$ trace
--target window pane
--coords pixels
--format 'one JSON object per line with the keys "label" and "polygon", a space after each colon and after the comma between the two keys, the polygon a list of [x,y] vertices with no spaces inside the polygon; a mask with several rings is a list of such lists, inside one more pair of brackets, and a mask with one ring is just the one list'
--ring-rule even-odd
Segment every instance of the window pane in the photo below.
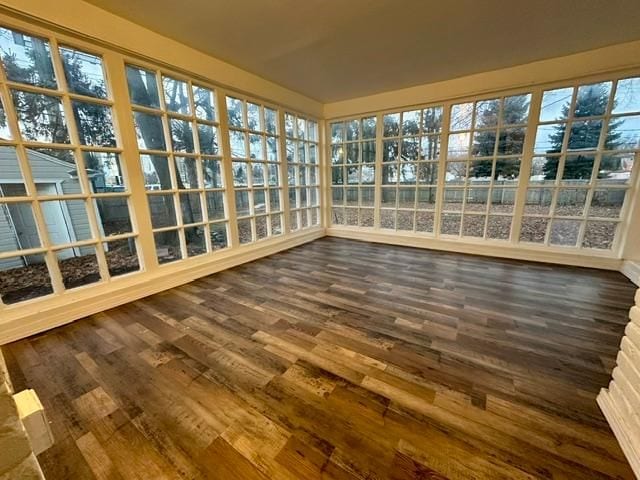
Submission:
{"label": "window pane", "polygon": [[250,159],[265,160],[264,150],[262,142],[262,136],[253,134],[250,134],[249,137]]}
{"label": "window pane", "polygon": [[587,120],[583,121],[574,121],[571,126],[567,148],[569,150],[574,150],[595,149],[598,145],[602,128],[602,120]]}
{"label": "window pane", "polygon": [[59,98],[51,96],[15,90],[12,90],[12,96],[18,119],[19,128],[23,138],[28,141],[34,141],[50,143],[70,143],[63,107]]}
{"label": "window pane", "polygon": [[500,112],[500,99],[493,99],[489,100],[484,100],[476,103],[475,122],[475,128],[494,127],[498,125],[498,120]]}
{"label": "window pane", "polygon": [[491,199],[490,213],[513,213],[516,195],[516,189],[510,188],[496,188],[492,188]]}
{"label": "window pane", "polygon": [[192,126],[191,122],[179,119],[171,118],[170,121],[170,127],[173,150],[172,151],[194,153],[194,148]]}
{"label": "window pane", "polygon": [[458,134],[450,134],[449,136],[448,151],[447,155],[449,159],[461,158],[465,158],[469,156],[470,150],[470,133],[460,133]]}
{"label": "window pane", "polygon": [[466,191],[466,199],[464,208],[465,212],[473,211],[474,212],[485,212],[489,198],[489,188],[471,188]]}
{"label": "window pane", "polygon": [[42,87],[55,89],[57,85],[51,57],[49,42],[43,39],[5,28],[0,28],[0,49],[2,53],[2,61],[5,71],[8,80]]}
{"label": "window pane", "polygon": [[417,110],[413,111],[406,111],[402,113],[402,135],[416,135],[420,132],[421,118],[421,110]]}
{"label": "window pane", "polygon": [[464,195],[464,189],[454,188],[446,188],[444,191],[443,207],[442,205],[443,210],[454,211],[461,211]]}
{"label": "window pane", "polygon": [[149,71],[132,66],[126,65],[126,72],[128,85],[131,102],[135,104],[153,108],[160,108],[160,104],[158,92],[156,76],[155,72]]}
{"label": "window pane", "polygon": [[105,254],[110,276],[113,277],[122,275],[140,270],[139,260],[137,255],[136,242],[134,238],[127,238],[129,239],[116,240],[109,242],[102,243]]}
{"label": "window pane", "polygon": [[550,237],[550,242],[552,245],[567,246],[575,246],[578,238],[580,223],[579,221],[569,220],[556,220],[558,219],[552,221]]}
{"label": "window pane", "polygon": [[250,215],[251,211],[250,212],[250,207],[249,192],[244,190],[242,191],[236,191],[235,194],[236,208],[236,212],[237,216],[245,216]]}
{"label": "window pane", "polygon": [[213,91],[204,87],[194,86],[193,87],[193,91],[195,114],[200,119],[211,121],[216,121],[215,96]]}
{"label": "window pane", "polygon": [[262,189],[258,190],[254,190],[253,195],[254,213],[262,213],[266,212],[266,203],[265,190]]}
{"label": "window pane", "polygon": [[198,160],[191,157],[175,157],[176,177],[179,189],[195,189],[200,187],[200,184],[198,176]]}
{"label": "window pane", "polygon": [[526,124],[528,120],[531,94],[526,94],[524,95],[520,95],[505,97],[502,112],[502,125]]}
{"label": "window pane", "polygon": [[190,113],[190,109],[188,93],[188,87],[187,83],[167,76],[163,76],[163,86],[165,101],[165,106],[168,111],[184,114],[186,115]]}
{"label": "window pane", "polygon": [[72,105],[81,144],[90,145],[112,147],[116,146],[116,140],[112,120],[112,115],[111,108],[107,106],[86,102],[73,101]]}
{"label": "window pane", "polygon": [[238,220],[237,225],[238,225],[239,237],[240,244],[245,244],[249,243],[253,241],[251,222],[251,219],[244,219],[242,220]]}
{"label": "window pane", "polygon": [[248,186],[248,164],[244,162],[233,162],[232,166],[233,172],[234,186]]}
{"label": "window pane", "polygon": [[274,235],[278,235],[282,234],[282,227],[281,216],[282,215],[279,214],[275,215],[271,215],[270,217],[271,229],[271,234]]}
{"label": "window pane", "polygon": [[581,86],[578,88],[574,113],[575,117],[593,116],[604,115],[606,111],[612,86],[612,82],[604,82],[595,84]]}
{"label": "window pane", "polygon": [[54,245],[60,245],[78,241],[88,240],[92,238],[85,202],[84,200],[56,200],[54,201],[45,201],[40,203],[41,208],[47,228],[50,242]]}
{"label": "window pane", "polygon": [[472,123],[473,111],[474,110],[473,103],[466,103],[460,104],[453,105],[451,109],[450,130],[451,131],[467,130],[471,128]]}
{"label": "window pane", "polygon": [[461,219],[461,215],[457,214],[443,213],[441,217],[441,222],[440,233],[447,235],[460,235]]}
{"label": "window pane", "polygon": [[259,240],[268,237],[268,229],[267,225],[268,221],[268,216],[264,215],[263,216],[259,216],[255,218],[256,226],[256,236],[257,240]]}
{"label": "window pane", "polygon": [[427,136],[423,136],[421,140],[421,160],[436,160],[439,158],[440,150],[440,135],[429,135]]}
{"label": "window pane", "polygon": [[228,121],[230,126],[240,127],[244,127],[244,115],[243,110],[244,104],[242,100],[231,97],[226,97],[226,101],[228,114]]}
{"label": "window pane", "polygon": [[[41,247],[41,243],[33,214],[31,203],[27,202],[0,204],[0,252],[8,252]],[[0,270],[4,261],[0,259]]]}
{"label": "window pane", "polygon": [[5,140],[12,140],[13,136],[8,125],[7,120],[6,112],[4,106],[4,100],[0,99],[0,139]]}
{"label": "window pane", "polygon": [[269,199],[270,205],[269,207],[271,212],[276,212],[281,211],[280,198],[280,190],[276,190],[270,189],[269,192]]}
{"label": "window pane", "polygon": [[556,202],[555,214],[565,216],[580,216],[583,214],[584,210],[587,193],[587,189],[576,189],[564,188],[559,190]]}
{"label": "window pane", "polygon": [[84,163],[93,193],[121,192],[126,190],[124,175],[120,164],[119,155],[115,153],[99,152],[85,152],[83,154]]}
{"label": "window pane", "polygon": [[362,119],[362,139],[375,139],[376,135],[376,117],[368,117]]}
{"label": "window pane", "polygon": [[[393,210],[384,209],[380,211],[380,228],[387,229],[395,229],[396,213],[397,211]],[[349,221],[349,216],[354,212],[358,212],[354,209],[346,209],[347,221],[348,224],[354,224],[354,221]],[[357,223],[357,217],[356,220]]]}
{"label": "window pane", "polygon": [[210,225],[211,234],[212,246],[214,250],[225,248],[228,246],[227,233],[227,223],[226,222],[222,223],[216,223]]}
{"label": "window pane", "polygon": [[101,227],[103,236],[119,235],[132,232],[132,228],[129,211],[127,197],[102,197],[94,199],[99,226]]}
{"label": "window pane", "polygon": [[277,117],[277,112],[274,110],[266,107],[264,108],[265,122],[265,132],[272,134],[277,134],[277,124],[278,122]]}
{"label": "window pane", "polygon": [[595,157],[592,155],[568,155],[566,158],[563,173],[563,183],[582,184],[588,184],[591,178]]}
{"label": "window pane", "polygon": [[547,218],[525,217],[522,220],[520,235],[520,241],[524,242],[543,243],[545,239],[548,224],[549,220]]}
{"label": "window pane", "polygon": [[205,188],[223,188],[223,180],[221,168],[221,161],[217,160],[213,160],[205,159],[203,162],[203,166],[204,184]]}
{"label": "window pane", "polygon": [[216,220],[225,218],[224,205],[224,197],[223,192],[207,192],[206,195],[208,218],[210,220]]}
{"label": "window pane", "polygon": [[69,91],[77,94],[99,98],[107,98],[107,91],[101,57],[97,56],[68,47],[63,46],[59,48]]}
{"label": "window pane", "polygon": [[247,101],[247,109],[248,129],[252,130],[259,131],[263,130],[262,125],[261,113],[261,109],[259,105]]}
{"label": "window pane", "polygon": [[573,88],[569,87],[570,88],[564,88],[545,91],[543,95],[542,104],[540,114],[540,122],[552,121],[567,117],[568,111],[571,103],[573,92]]}
{"label": "window pane", "polygon": [[166,150],[166,146],[162,121],[162,117],[158,115],[154,115],[141,112],[134,112],[134,119],[137,137],[138,147],[142,149],[151,150]]}
{"label": "window pane", "polygon": [[529,188],[527,191],[527,196],[524,211],[525,214],[543,215],[548,215],[550,212],[550,207],[553,196],[553,189],[533,188]]}
{"label": "window pane", "polygon": [[344,130],[345,126],[344,123],[332,123],[331,126],[331,139],[332,143],[338,143],[343,141],[345,137],[344,136]]}
{"label": "window pane", "polygon": [[603,222],[591,221],[586,224],[585,236],[583,240],[582,247],[589,248],[604,249],[608,250],[612,248],[614,238],[616,233],[617,223],[611,222]]}
{"label": "window pane", "polygon": [[43,255],[34,255],[6,258],[0,260],[0,298],[4,304],[11,304],[51,294],[53,293],[48,270]]}
{"label": "window pane", "polygon": [[626,193],[626,190],[622,189],[599,189],[594,191],[589,212],[589,217],[598,217],[619,218],[620,216]]}
{"label": "window pane", "polygon": [[617,114],[623,113],[640,112],[640,77],[636,77],[619,80],[617,84],[615,98],[612,113]]}
{"label": "window pane", "polygon": [[154,155],[141,155],[142,170],[145,178],[145,188],[148,190],[167,190],[172,189],[172,182],[168,162],[168,158],[164,156]]}
{"label": "window pane", "polygon": [[183,224],[188,224],[203,222],[203,217],[200,197],[200,193],[180,193],[180,200]]}
{"label": "window pane", "polygon": [[149,195],[148,200],[153,229],[154,228],[162,228],[176,225],[176,215],[173,194],[166,194],[164,195]]}
{"label": "window pane", "polygon": [[199,255],[203,254],[207,252],[206,245],[206,230],[202,225],[197,227],[191,227],[184,230],[187,249],[187,255],[190,257]]}
{"label": "window pane", "polygon": [[398,136],[400,132],[400,116],[399,112],[394,114],[388,114],[384,115],[383,120],[383,134],[385,137],[392,136]]}
{"label": "window pane", "polygon": [[182,255],[179,235],[177,230],[158,232],[154,233],[154,239],[156,247],[156,253],[159,264],[164,264],[182,259]]}
{"label": "window pane", "polygon": [[20,166],[18,160],[16,147],[0,146],[0,197],[19,196],[25,196],[27,192]]}
{"label": "window pane", "polygon": [[462,236],[478,237],[482,238],[484,234],[486,215],[475,215],[465,214],[463,221],[462,228]]}
{"label": "window pane", "polygon": [[234,158],[246,158],[247,156],[245,140],[245,134],[242,132],[230,130],[229,134],[230,138],[231,152],[231,156]]}
{"label": "window pane", "polygon": [[202,124],[198,124],[198,135],[199,141],[200,153],[204,154],[217,155],[219,152],[219,147],[217,129],[215,126],[208,125]]}
{"label": "window pane", "polygon": [[605,148],[610,150],[615,149],[636,149],[640,148],[640,116],[636,115],[637,116],[615,117],[609,121]]}
{"label": "window pane", "polygon": [[85,247],[69,248],[55,252],[65,288],[70,289],[98,282],[101,280],[96,254],[95,247],[91,246],[83,246]]}
{"label": "window pane", "polygon": [[621,153],[619,154],[603,154],[601,159],[600,168],[598,174],[598,183],[607,184],[616,184],[623,185],[628,184],[630,180],[635,158],[635,153]]}
{"label": "window pane", "polygon": [[490,215],[488,219],[487,226],[487,238],[501,240],[508,240],[510,237],[510,233],[512,220],[512,216],[504,216]]}
{"label": "window pane", "polygon": [[436,133],[441,131],[442,121],[443,107],[439,106],[424,109],[422,115],[423,123],[422,127],[423,133]]}
{"label": "window pane", "polygon": [[538,184],[549,183],[555,183],[559,161],[559,157],[543,157],[534,157],[532,160],[529,182]]}
{"label": "window pane", "polygon": [[535,153],[547,153],[560,152],[562,149],[564,135],[566,128],[566,124],[562,123],[557,124],[539,125],[537,129],[534,148]]}
{"label": "window pane", "polygon": [[498,143],[497,153],[501,155],[513,155],[522,153],[526,130],[525,127],[516,127],[514,128],[510,128],[502,129],[499,136]]}

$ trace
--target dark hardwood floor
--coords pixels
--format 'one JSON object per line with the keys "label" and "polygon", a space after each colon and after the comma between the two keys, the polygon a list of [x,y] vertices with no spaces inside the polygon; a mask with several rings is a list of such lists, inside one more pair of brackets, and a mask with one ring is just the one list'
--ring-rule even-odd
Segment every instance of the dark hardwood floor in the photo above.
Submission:
{"label": "dark hardwood floor", "polygon": [[636,287],[618,273],[470,256],[326,238],[91,317],[4,347],[15,388],[35,388],[44,403],[57,443],[38,458],[48,479],[210,478],[215,479],[415,479],[634,478],[595,400],[600,388],[607,385]]}

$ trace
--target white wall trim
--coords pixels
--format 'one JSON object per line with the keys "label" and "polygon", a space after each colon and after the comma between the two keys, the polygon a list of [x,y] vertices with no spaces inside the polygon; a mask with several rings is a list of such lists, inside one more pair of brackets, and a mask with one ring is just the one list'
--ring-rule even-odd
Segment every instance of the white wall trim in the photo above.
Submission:
{"label": "white wall trim", "polygon": [[620,270],[620,272],[632,281],[636,285],[640,287],[640,261],[624,260]]}
{"label": "white wall trim", "polygon": [[620,270],[623,260],[610,256],[598,256],[593,253],[586,254],[560,250],[552,250],[546,246],[544,251],[520,246],[515,247],[507,243],[497,243],[483,242],[482,244],[466,242],[456,239],[438,239],[397,232],[367,231],[360,228],[340,228],[332,227],[327,229],[327,235],[337,237],[378,243],[382,243],[445,251],[502,258],[593,268],[612,270]]}
{"label": "white wall trim", "polygon": [[629,462],[632,469],[638,478],[640,478],[640,448],[636,447],[628,435],[625,428],[625,423],[623,419],[624,415],[620,412],[607,389],[603,388],[597,398],[597,402],[612,430],[626,457]]}
{"label": "white wall trim", "polygon": [[132,275],[101,284],[94,284],[68,291],[57,297],[39,299],[14,307],[9,307],[3,310],[0,322],[0,345],[17,340],[138,299],[185,284],[196,279],[258,259],[326,236],[323,228],[314,228],[291,234],[284,238],[274,238],[228,251],[191,259],[161,267],[152,274],[143,273]]}

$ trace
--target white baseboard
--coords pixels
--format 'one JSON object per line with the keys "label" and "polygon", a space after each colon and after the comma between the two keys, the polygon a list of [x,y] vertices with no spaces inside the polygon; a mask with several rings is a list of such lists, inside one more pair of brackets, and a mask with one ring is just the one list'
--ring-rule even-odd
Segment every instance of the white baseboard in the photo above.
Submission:
{"label": "white baseboard", "polygon": [[517,246],[505,243],[493,242],[472,243],[456,239],[439,239],[400,232],[373,231],[360,228],[335,227],[327,228],[327,235],[343,238],[373,242],[461,253],[529,261],[603,269],[620,271],[622,260],[603,253],[594,252],[584,253],[578,253],[560,248]]}
{"label": "white baseboard", "polygon": [[110,282],[91,285],[67,291],[60,296],[33,300],[5,308],[0,313],[0,345],[8,343],[76,320],[189,282],[201,277],[240,265],[326,236],[324,228],[315,228],[312,230],[297,232],[282,238],[275,238],[208,256],[192,258],[178,263],[165,265],[153,275],[145,272],[116,279]]}
{"label": "white baseboard", "polygon": [[622,265],[620,271],[636,285],[640,287],[640,261],[624,260]]}
{"label": "white baseboard", "polygon": [[608,390],[603,388],[600,392],[597,398],[597,402],[600,408],[608,422],[630,465],[636,476],[640,479],[640,446],[634,444],[626,433],[625,423],[610,395]]}

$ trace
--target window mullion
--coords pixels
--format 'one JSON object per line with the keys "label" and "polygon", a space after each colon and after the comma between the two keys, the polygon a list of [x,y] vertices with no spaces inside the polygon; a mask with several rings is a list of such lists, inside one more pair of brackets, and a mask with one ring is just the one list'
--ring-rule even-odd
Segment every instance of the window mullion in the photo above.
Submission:
{"label": "window mullion", "polygon": [[230,245],[232,248],[240,245],[237,215],[235,198],[236,194],[236,190],[233,179],[233,168],[230,141],[230,135],[226,102],[226,92],[222,89],[216,89],[215,92],[219,115],[219,137],[222,149],[222,157],[224,184],[226,186],[227,208],[227,212],[229,220],[229,235]]}
{"label": "window mullion", "polygon": [[[289,194],[289,183],[288,179],[289,163],[287,157],[286,143],[287,141],[286,135],[285,114],[284,110],[278,108],[278,142],[279,144],[278,159],[280,166],[279,170],[281,187],[281,198],[283,214],[283,232],[287,234],[291,233],[291,224],[290,220],[291,210]],[[294,144],[293,163],[296,161],[295,155],[297,154],[296,144]],[[293,189],[295,189],[295,177]],[[298,127],[295,125],[294,129]]]}
{"label": "window mullion", "polygon": [[[438,163],[439,167],[437,184],[433,231],[436,238],[440,236],[440,229],[446,179],[447,163],[447,157],[449,137],[450,114],[453,103],[445,103],[443,106],[440,137],[441,139]],[[461,230],[462,228],[462,214],[461,216]]]}
{"label": "window mullion", "polygon": [[113,116],[116,133],[119,139],[123,152],[121,159],[125,169],[129,191],[129,204],[134,227],[137,231],[137,242],[141,266],[144,270],[151,271],[157,269],[159,265],[157,259],[150,213],[148,206],[144,176],[142,167],[131,105],[129,101],[128,87],[123,59],[119,54],[107,51],[103,56],[107,79],[111,89],[113,104]]}
{"label": "window mullion", "polygon": [[537,131],[537,123],[540,113],[543,89],[537,88],[532,93],[528,120],[526,130],[518,185],[515,199],[514,212],[510,243],[514,244],[519,242],[522,223],[527,196],[530,175],[534,154],[535,139]]}
{"label": "window mullion", "polygon": [[[383,144],[383,114],[379,112],[376,116],[376,138],[375,142],[376,146],[375,157],[374,188],[374,229],[380,229],[382,190],[383,168]],[[345,153],[345,163],[346,161],[346,151]],[[346,188],[344,193],[346,196]]]}

